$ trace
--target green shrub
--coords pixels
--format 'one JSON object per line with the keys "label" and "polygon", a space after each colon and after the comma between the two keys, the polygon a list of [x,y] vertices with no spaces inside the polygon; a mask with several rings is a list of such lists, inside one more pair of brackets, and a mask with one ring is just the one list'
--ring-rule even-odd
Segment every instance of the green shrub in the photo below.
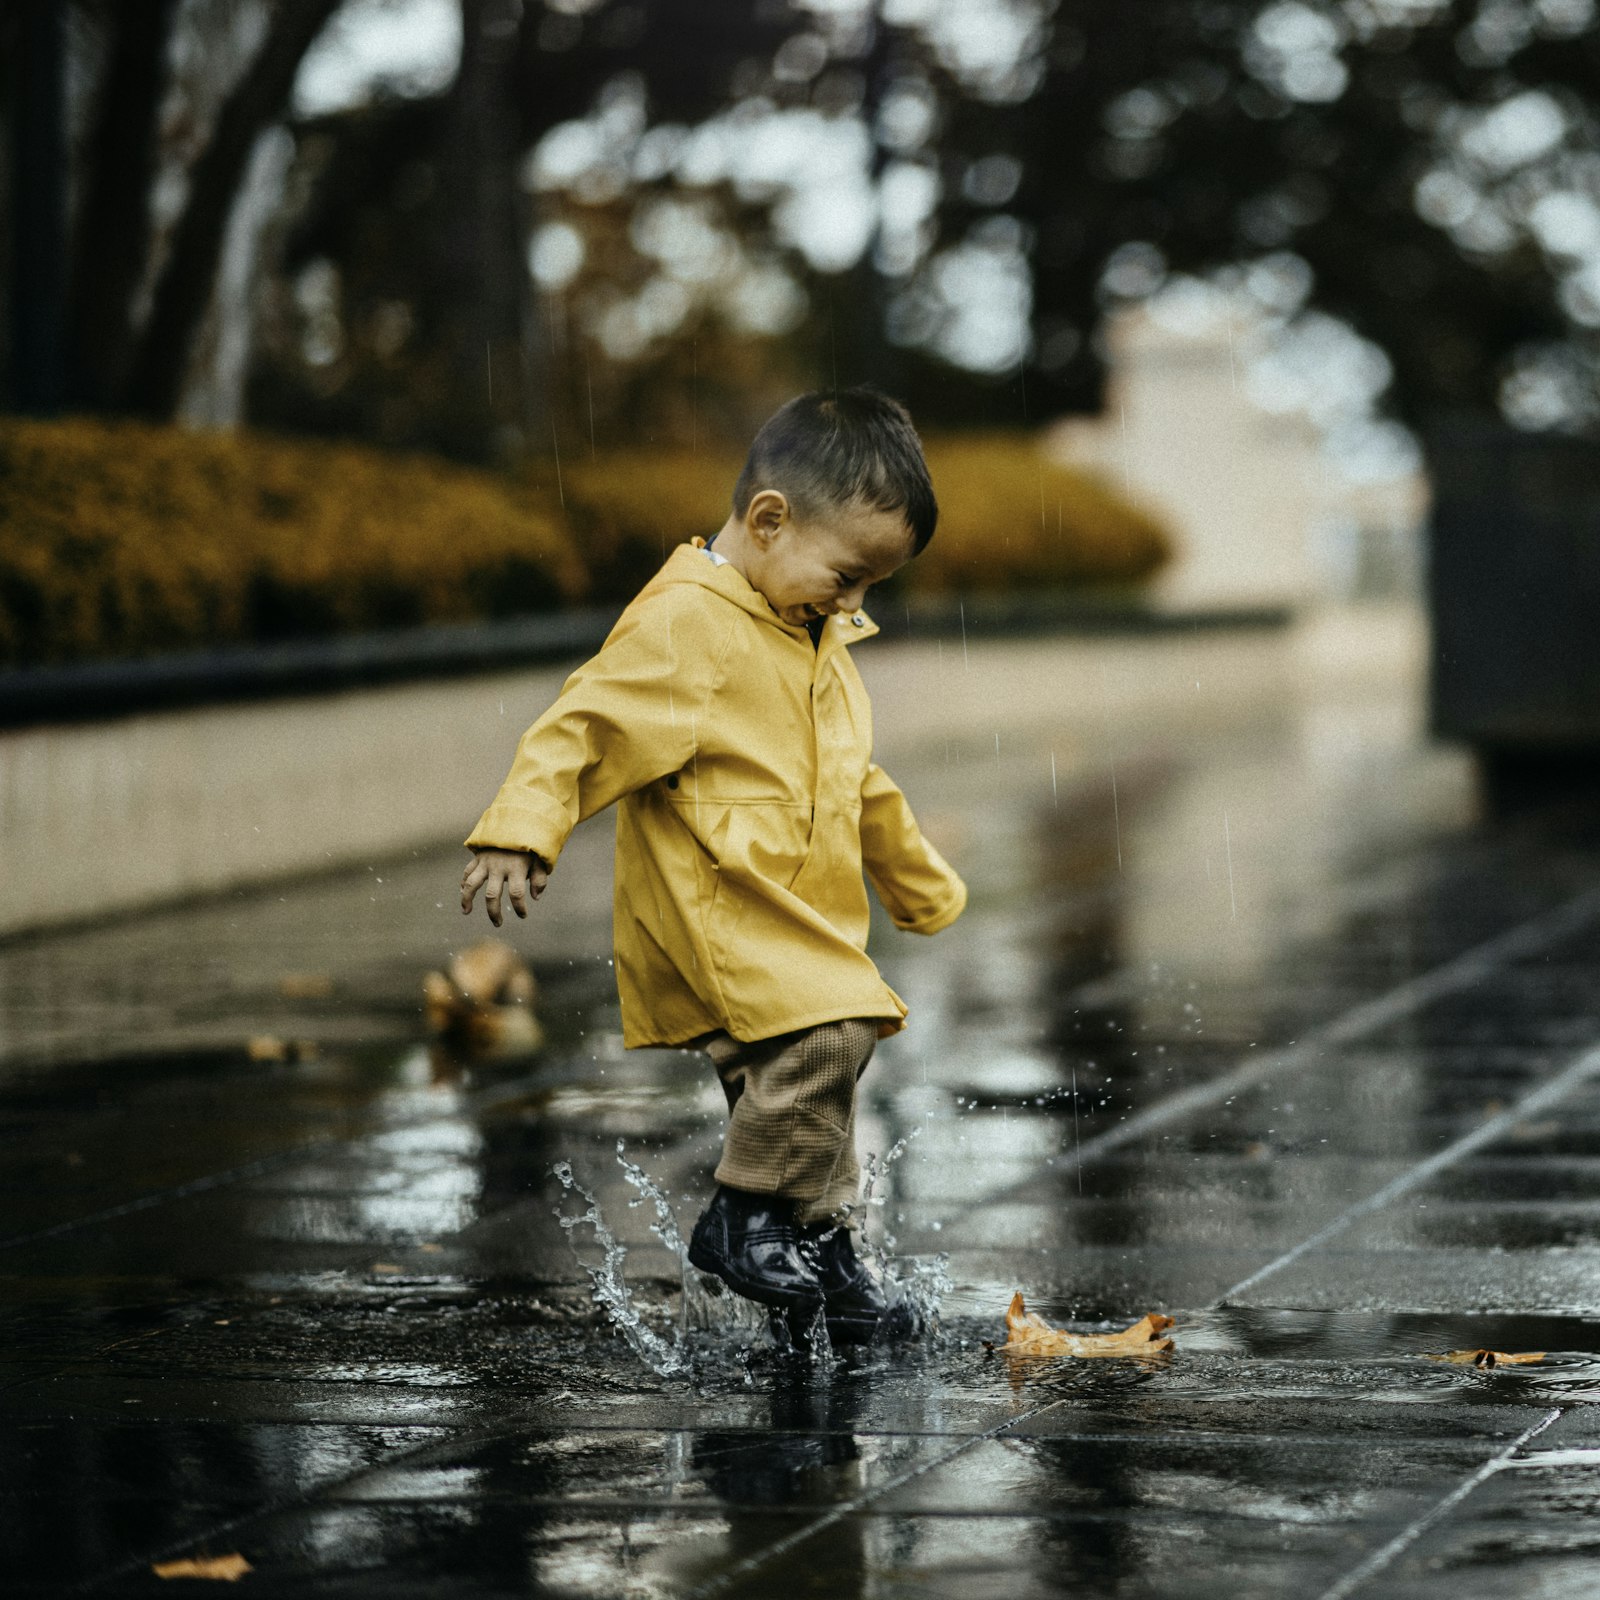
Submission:
{"label": "green shrub", "polygon": [[673,546],[697,535],[710,539],[728,518],[732,488],[744,460],[741,453],[717,450],[614,450],[563,465],[565,507],[597,593],[618,601],[630,598],[656,572]]}

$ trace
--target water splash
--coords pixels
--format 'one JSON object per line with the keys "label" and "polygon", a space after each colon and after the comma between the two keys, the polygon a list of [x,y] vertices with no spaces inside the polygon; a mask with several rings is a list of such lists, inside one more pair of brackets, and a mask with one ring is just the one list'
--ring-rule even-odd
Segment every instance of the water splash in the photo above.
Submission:
{"label": "water splash", "polygon": [[897,1240],[882,1220],[874,1231],[866,1225],[870,1216],[886,1217],[887,1193],[882,1192],[895,1162],[903,1158],[913,1142],[925,1131],[920,1125],[899,1139],[882,1156],[869,1151],[863,1164],[863,1184],[859,1202],[845,1208],[843,1225],[861,1214],[861,1241],[868,1260],[875,1268],[890,1306],[902,1306],[912,1313],[916,1324],[931,1334],[937,1330],[940,1308],[945,1297],[955,1286],[948,1272],[948,1253],[925,1257],[896,1257]]}
{"label": "water splash", "polygon": [[[694,1269],[668,1195],[638,1163],[627,1158],[625,1140],[617,1140],[616,1159],[626,1182],[635,1192],[629,1208],[648,1204],[655,1214],[648,1228],[678,1262],[682,1293],[679,1323],[670,1336],[655,1331],[642,1314],[625,1279],[626,1248],[609,1228],[597,1197],[577,1180],[568,1161],[555,1162],[551,1170],[565,1191],[580,1198],[586,1209],[572,1215],[559,1203],[553,1211],[577,1260],[591,1281],[591,1295],[638,1357],[661,1377],[690,1376],[709,1336],[725,1356],[727,1340],[738,1340],[743,1361],[752,1343],[770,1338],[779,1350],[804,1356],[816,1367],[831,1365],[835,1354],[821,1313],[803,1328],[731,1292],[721,1282]],[[862,1228],[862,1250],[877,1272],[889,1303],[912,1311],[919,1326],[933,1333],[943,1299],[954,1286],[947,1272],[948,1256],[895,1258],[895,1237],[880,1225],[871,1236]],[[916,1127],[881,1156],[869,1152],[864,1163],[864,1181],[860,1201],[846,1208],[841,1227],[859,1212],[864,1219],[882,1211],[888,1196],[881,1192],[890,1169],[923,1130]],[[588,1228],[601,1254],[596,1264],[578,1250],[577,1229]]]}
{"label": "water splash", "polygon": [[625,1140],[617,1140],[616,1159],[628,1184],[636,1191],[637,1198],[629,1202],[630,1207],[650,1203],[657,1219],[649,1228],[678,1262],[682,1293],[678,1335],[679,1349],[686,1348],[690,1335],[698,1331],[754,1337],[768,1326],[765,1310],[731,1293],[717,1280],[707,1278],[689,1263],[687,1247],[670,1204],[670,1198],[638,1164],[627,1159]]}
{"label": "water splash", "polygon": [[626,1180],[638,1193],[639,1198],[629,1202],[631,1208],[647,1201],[653,1205],[658,1220],[650,1226],[650,1231],[657,1236],[668,1249],[683,1262],[687,1262],[687,1250],[669,1202],[669,1195],[655,1184],[638,1164],[627,1160],[625,1141],[618,1139],[616,1147],[616,1158]]}
{"label": "water splash", "polygon": [[[581,1198],[587,1208],[573,1216],[559,1204],[554,1211],[576,1259],[590,1279],[592,1297],[639,1358],[660,1377],[689,1376],[694,1371],[695,1335],[710,1335],[720,1343],[732,1338],[746,1344],[770,1331],[767,1310],[734,1294],[716,1279],[708,1279],[689,1264],[686,1244],[666,1192],[639,1165],[627,1158],[625,1141],[617,1140],[616,1157],[626,1182],[637,1192],[629,1206],[650,1204],[656,1216],[649,1229],[677,1261],[683,1291],[677,1329],[668,1337],[654,1330],[641,1314],[624,1275],[627,1250],[608,1226],[597,1197],[576,1180],[570,1162],[556,1162],[551,1170],[565,1190]],[[587,1260],[578,1248],[576,1230],[587,1226],[601,1252],[598,1263]]]}
{"label": "water splash", "polygon": [[[585,1212],[570,1216],[559,1203],[554,1213],[576,1258],[591,1281],[593,1297],[639,1358],[659,1376],[681,1376],[692,1370],[680,1337],[667,1341],[649,1327],[635,1307],[622,1271],[627,1251],[606,1226],[597,1198],[576,1180],[569,1162],[554,1163],[552,1173],[566,1190],[588,1203]],[[575,1230],[588,1226],[601,1250],[601,1261],[596,1265],[585,1259],[578,1249]]]}

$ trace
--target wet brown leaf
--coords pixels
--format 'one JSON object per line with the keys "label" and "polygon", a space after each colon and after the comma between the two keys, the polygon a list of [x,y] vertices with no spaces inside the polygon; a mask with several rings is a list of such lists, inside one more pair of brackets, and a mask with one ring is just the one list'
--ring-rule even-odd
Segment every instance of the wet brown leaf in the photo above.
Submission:
{"label": "wet brown leaf", "polygon": [[317,1059],[318,1047],[314,1040],[286,1040],[273,1035],[256,1035],[249,1038],[246,1045],[247,1056],[252,1062],[307,1062]]}
{"label": "wet brown leaf", "polygon": [[496,939],[486,939],[474,943],[453,956],[447,967],[447,976],[464,1000],[474,1004],[531,1004],[535,995],[534,979],[526,964],[506,942]]}
{"label": "wet brown leaf", "polygon": [[1026,1312],[1022,1293],[1017,1291],[1006,1314],[1007,1340],[1001,1348],[1005,1354],[1030,1356],[1109,1357],[1146,1356],[1173,1350],[1174,1339],[1162,1335],[1175,1324],[1172,1318],[1159,1314],[1148,1314],[1126,1329],[1116,1333],[1092,1335],[1079,1335],[1052,1328],[1039,1315]]}
{"label": "wet brown leaf", "polygon": [[1544,1360],[1545,1352],[1506,1353],[1486,1349],[1468,1349],[1439,1354],[1428,1354],[1427,1359],[1488,1369],[1503,1366],[1538,1364]]}
{"label": "wet brown leaf", "polygon": [[544,1035],[533,1009],[538,991],[531,971],[513,949],[502,940],[485,939],[454,955],[443,972],[430,972],[423,975],[424,1014],[431,1031],[464,1046],[472,1054],[515,1054],[539,1049]]}
{"label": "wet brown leaf", "polygon": [[236,1552],[222,1557],[186,1558],[152,1565],[152,1572],[161,1579],[191,1578],[236,1582],[245,1574],[253,1570],[249,1562],[240,1554]]}

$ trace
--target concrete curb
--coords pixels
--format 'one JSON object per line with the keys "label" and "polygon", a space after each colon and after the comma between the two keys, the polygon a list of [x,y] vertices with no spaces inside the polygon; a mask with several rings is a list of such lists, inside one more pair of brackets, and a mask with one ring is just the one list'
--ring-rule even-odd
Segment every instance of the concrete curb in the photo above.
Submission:
{"label": "concrete curb", "polygon": [[[0,728],[96,720],[149,711],[335,692],[422,679],[438,679],[581,659],[598,648],[616,621],[620,607],[591,607],[557,613],[185,653],[142,659],[123,659],[0,673]],[[1025,636],[1044,632],[1073,636],[1139,636],[1177,632],[1283,628],[1293,619],[1287,607],[1165,613],[1121,601],[1100,603],[1050,594],[885,601],[869,608],[887,639]]]}

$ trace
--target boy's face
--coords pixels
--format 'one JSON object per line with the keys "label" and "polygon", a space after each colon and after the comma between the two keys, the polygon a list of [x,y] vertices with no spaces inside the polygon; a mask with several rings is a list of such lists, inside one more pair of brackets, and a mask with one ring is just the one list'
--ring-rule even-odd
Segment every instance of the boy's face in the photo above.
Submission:
{"label": "boy's face", "polygon": [[762,490],[752,497],[745,519],[755,547],[747,576],[783,621],[799,626],[820,616],[859,610],[868,587],[885,579],[912,557],[914,542],[901,510],[886,511],[859,505],[831,507],[803,521],[795,519],[786,497],[776,491]]}

